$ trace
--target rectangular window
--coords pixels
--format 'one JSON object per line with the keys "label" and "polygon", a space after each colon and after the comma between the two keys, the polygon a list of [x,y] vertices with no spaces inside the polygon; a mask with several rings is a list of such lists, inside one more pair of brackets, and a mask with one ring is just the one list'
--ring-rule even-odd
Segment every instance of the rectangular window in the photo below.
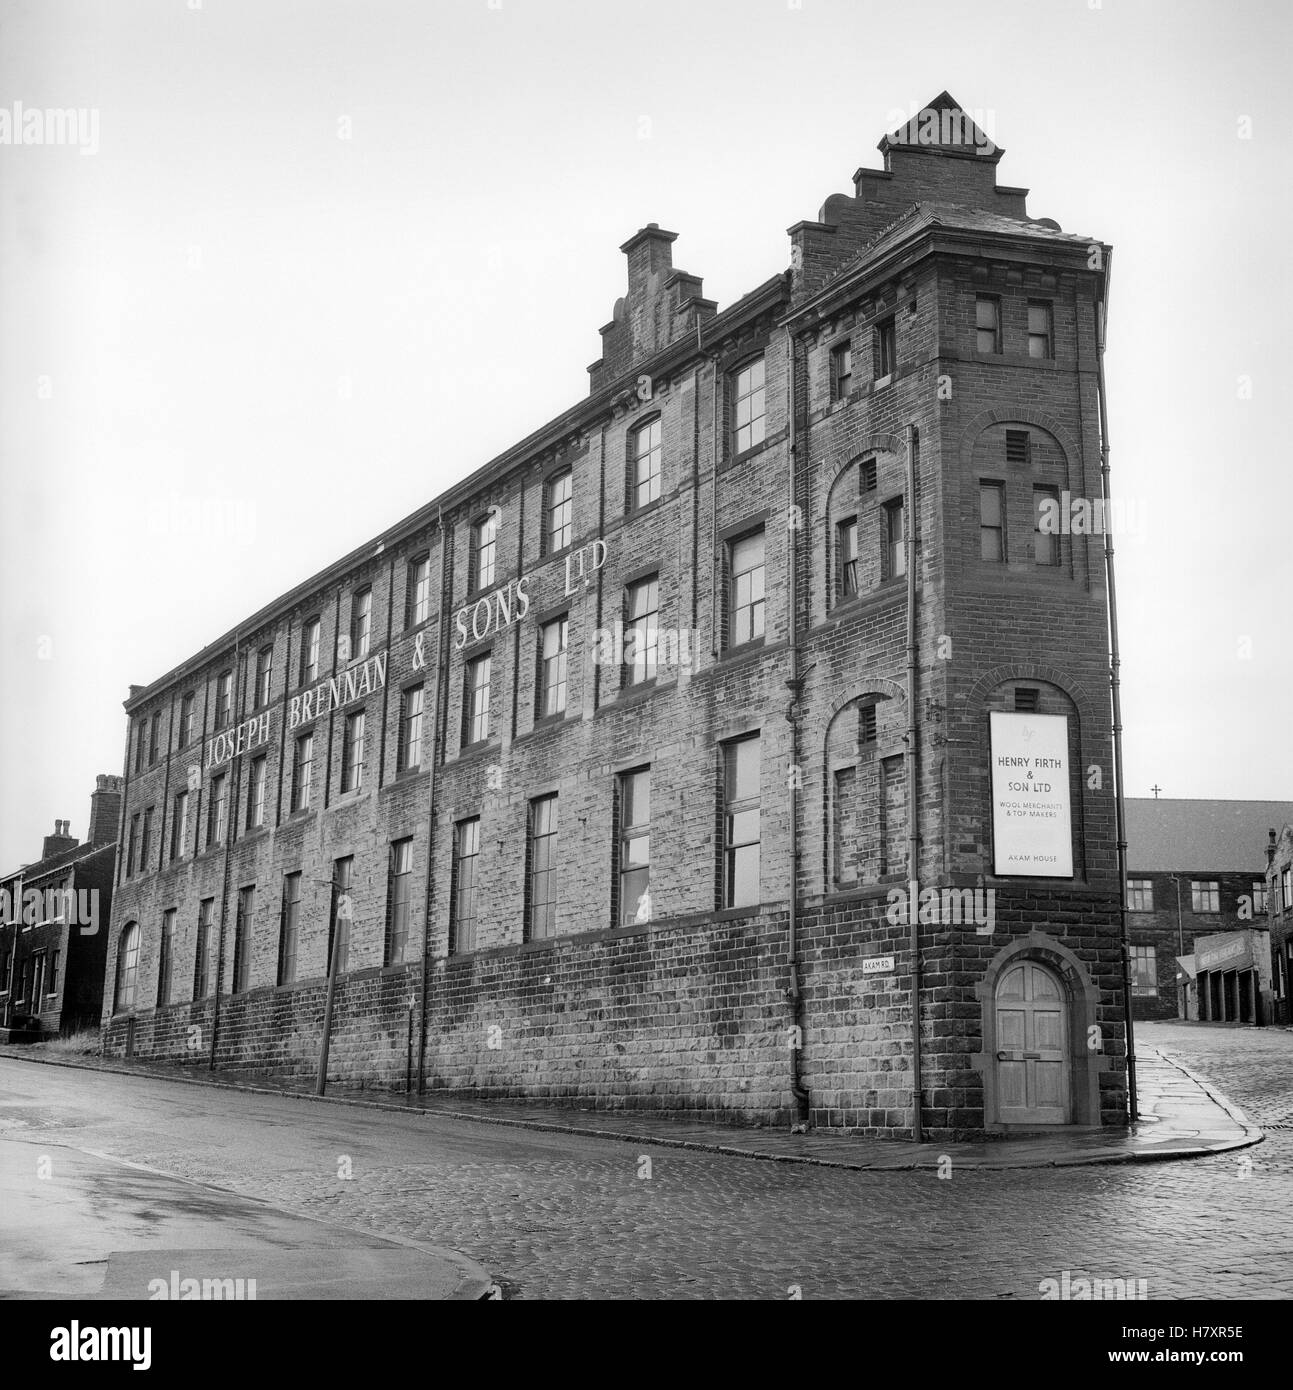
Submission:
{"label": "rectangular window", "polygon": [[189,792],[185,790],[177,793],[173,800],[172,831],[170,854],[172,860],[182,857],[186,851],[188,828],[188,812]]}
{"label": "rectangular window", "polygon": [[977,296],[976,301],[976,321],[977,351],[981,354],[1001,354],[1000,319],[1000,305],[997,297],[985,296]]}
{"label": "rectangular window", "polygon": [[834,811],[833,822],[834,886],[838,889],[858,882],[863,836],[859,822],[857,795],[858,767],[836,769],[834,776]]}
{"label": "rectangular window", "polygon": [[856,516],[837,523],[836,535],[837,561],[836,600],[841,601],[857,595],[859,591],[858,568],[858,522]]}
{"label": "rectangular window", "polygon": [[160,732],[161,716],[160,711],[156,711],[151,716],[149,730],[148,761],[150,765],[158,761],[160,754]]}
{"label": "rectangular window", "polygon": [[127,856],[125,877],[130,879],[135,873],[139,863],[138,844],[140,816],[137,812],[131,818],[129,835],[127,845]]}
{"label": "rectangular window", "polygon": [[723,884],[722,906],[726,908],[755,905],[761,901],[760,878],[760,738],[756,734],[724,745]]}
{"label": "rectangular window", "polygon": [[1153,945],[1132,945],[1130,949],[1132,976],[1132,996],[1155,997],[1158,993],[1156,949]]}
{"label": "rectangular window", "polygon": [[265,823],[265,803],[267,776],[267,755],[260,755],[251,761],[249,769],[249,778],[246,823],[246,829],[261,828]]}
{"label": "rectangular window", "polygon": [[352,602],[349,661],[356,661],[367,656],[370,648],[372,609],[372,588],[364,588],[354,594]]}
{"label": "rectangular window", "polygon": [[1005,558],[1004,535],[1004,485],[996,482],[981,482],[979,490],[980,502],[980,529],[981,559],[990,562],[1003,562]]}
{"label": "rectangular window", "polygon": [[1153,880],[1138,880],[1128,879],[1128,895],[1127,910],[1132,911],[1138,911],[1149,912],[1154,910],[1153,901]]}
{"label": "rectangular window", "polygon": [[138,774],[143,771],[146,751],[147,727],[146,720],[140,718],[135,727],[135,751],[134,772]]}
{"label": "rectangular window", "polygon": [[1014,712],[1021,713],[1040,713],[1040,689],[1030,687],[1016,687],[1013,693]]}
{"label": "rectangular window", "polygon": [[359,789],[362,783],[364,760],[365,715],[363,710],[346,716],[341,779],[341,789],[342,793]]}
{"label": "rectangular window", "polygon": [[255,707],[263,707],[269,703],[270,697],[273,651],[272,646],[266,646],[258,651],[256,661]]}
{"label": "rectangular window", "polygon": [[398,765],[401,771],[410,771],[421,767],[422,751],[422,734],[424,687],[420,685],[402,691],[399,733],[399,747]]}
{"label": "rectangular window", "polygon": [[232,719],[232,671],[224,671],[217,677],[215,729],[219,730],[228,726]]}
{"label": "rectangular window", "polygon": [[159,967],[157,1007],[162,1008],[170,1003],[171,997],[175,936],[176,908],[164,910],[159,948]]}
{"label": "rectangular window", "polygon": [[187,747],[194,739],[194,695],[191,691],[183,695],[181,701],[178,748]]}
{"label": "rectangular window", "polygon": [[1281,887],[1282,907],[1285,911],[1293,907],[1293,870],[1286,868],[1281,872]]}
{"label": "rectangular window", "polygon": [[1054,566],[1060,564],[1059,535],[1057,530],[1059,510],[1059,491],[1055,486],[1039,486],[1033,487],[1034,513],[1034,562],[1038,565]]}
{"label": "rectangular window", "polygon": [[764,635],[765,595],[765,533],[761,530],[732,542],[729,547],[728,558],[731,581],[728,622],[729,646],[737,646]]}
{"label": "rectangular window", "polygon": [[491,655],[486,653],[466,663],[464,669],[463,729],[462,740],[464,747],[481,742],[488,738],[490,730]]}
{"label": "rectangular window", "polygon": [[875,325],[874,334],[875,377],[877,384],[892,375],[896,367],[896,332],[895,319],[891,316]]}
{"label": "rectangular window", "polygon": [[629,585],[626,595],[625,617],[624,682],[629,687],[655,678],[657,666],[658,575]]}
{"label": "rectangular window", "polygon": [[289,985],[295,982],[297,966],[302,872],[294,872],[285,875],[281,911],[279,958],[277,982],[279,986]]}
{"label": "rectangular window", "polygon": [[656,418],[635,430],[632,435],[633,485],[631,493],[630,510],[640,508],[657,499],[661,493],[662,419]]}
{"label": "rectangular window", "polygon": [[1191,881],[1192,911],[1196,913],[1215,913],[1220,911],[1219,890],[1219,881]]}
{"label": "rectangular window", "polygon": [[255,892],[254,885],[240,888],[238,892],[235,931],[232,993],[243,993],[249,988],[251,945]]}
{"label": "rectangular window", "polygon": [[453,876],[451,903],[451,954],[462,954],[476,950],[477,896],[477,866],[480,842],[480,818],[472,818],[458,823],[455,828]]}
{"label": "rectangular window", "polygon": [[302,685],[317,681],[319,674],[320,645],[321,637],[321,621],[319,617],[314,617],[305,623],[302,630],[301,661],[300,681]]}
{"label": "rectangular window", "polygon": [[49,967],[46,985],[46,991],[49,996],[56,996],[58,992],[58,981],[59,949],[53,949],[49,956]]}
{"label": "rectangular window", "polygon": [[489,587],[494,583],[496,568],[496,529],[495,512],[476,522],[471,529],[471,555],[470,559],[471,589],[477,590]]}
{"label": "rectangular window", "polygon": [[1030,432],[1023,430],[1006,430],[1005,435],[1005,454],[1007,464],[1014,465],[1027,466],[1030,462],[1031,455],[1030,448]]}
{"label": "rectangular window", "polygon": [[291,794],[291,808],[293,812],[304,810],[310,806],[313,744],[313,733],[309,732],[298,737],[295,742]]}
{"label": "rectangular window", "polygon": [[150,858],[151,832],[153,816],[153,808],[150,806],[143,811],[141,828],[139,870],[142,873],[147,872]]}
{"label": "rectangular window", "polygon": [[539,717],[553,716],[565,712],[567,702],[568,616],[563,616],[542,626],[540,638],[540,650]]}
{"label": "rectangular window", "polygon": [[884,545],[883,556],[884,578],[889,579],[900,577],[906,573],[905,516],[904,499],[898,498],[886,503],[883,509],[883,533]]}
{"label": "rectangular window", "polygon": [[1049,303],[1030,301],[1028,305],[1028,349],[1030,358],[1045,359],[1053,358],[1052,328],[1052,309]]}
{"label": "rectangular window", "polygon": [[430,615],[431,568],[429,555],[424,555],[412,561],[408,568],[407,591],[407,607],[406,626],[417,626],[427,621]]}
{"label": "rectangular window", "polygon": [[534,940],[555,936],[557,903],[556,884],[557,798],[555,794],[539,798],[531,802],[529,857],[529,928],[526,939]]}
{"label": "rectangular window", "polygon": [[573,538],[573,470],[567,469],[549,480],[547,487],[547,499],[545,533],[546,553],[553,554],[569,546]]}
{"label": "rectangular window", "polygon": [[1252,904],[1254,913],[1267,913],[1267,889],[1264,881],[1253,881]]}
{"label": "rectangular window", "polygon": [[408,838],[392,843],[388,887],[388,926],[385,962],[387,966],[403,964],[406,958],[411,917],[412,893],[412,838]]}
{"label": "rectangular window", "polygon": [[214,898],[207,898],[200,901],[196,935],[193,995],[194,1000],[205,998],[210,991],[209,968],[211,953],[213,922]]}
{"label": "rectangular window", "polygon": [[650,769],[641,769],[621,775],[619,782],[620,829],[619,840],[619,908],[621,925],[649,922],[653,914],[649,886],[650,864]]}
{"label": "rectangular window", "polygon": [[329,970],[339,975],[347,970],[350,935],[353,923],[354,911],[351,891],[353,856],[335,860],[332,885],[332,903],[329,928],[328,947]]}
{"label": "rectangular window", "polygon": [[865,460],[860,464],[859,481],[859,494],[875,490],[877,485],[877,461],[873,458]]}
{"label": "rectangular window", "polygon": [[853,372],[851,343],[846,341],[832,348],[831,357],[832,399],[839,400],[847,398],[852,388],[852,378]]}
{"label": "rectangular window", "polygon": [[735,391],[735,452],[739,454],[763,442],[766,434],[765,360],[761,357],[743,368],[736,374]]}
{"label": "rectangular window", "polygon": [[207,847],[224,842],[225,832],[227,773],[221,773],[212,777],[208,794]]}

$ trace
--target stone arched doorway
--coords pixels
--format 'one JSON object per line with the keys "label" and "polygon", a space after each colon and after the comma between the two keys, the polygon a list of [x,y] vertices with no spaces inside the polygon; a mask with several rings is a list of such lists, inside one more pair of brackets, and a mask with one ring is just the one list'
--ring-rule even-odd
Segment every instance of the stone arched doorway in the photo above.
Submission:
{"label": "stone arched doorway", "polygon": [[976,987],[982,1017],[982,1050],[970,1063],[983,1076],[984,1128],[993,1131],[1052,1128],[1059,1125],[1100,1126],[1100,1074],[1111,1066],[1097,1017],[1099,992],[1080,959],[1056,939],[1037,929],[998,951]]}

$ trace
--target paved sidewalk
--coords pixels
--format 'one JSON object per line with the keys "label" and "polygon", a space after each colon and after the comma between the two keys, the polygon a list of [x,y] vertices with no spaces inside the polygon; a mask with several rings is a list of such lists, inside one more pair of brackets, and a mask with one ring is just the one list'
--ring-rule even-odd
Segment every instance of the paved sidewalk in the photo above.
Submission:
{"label": "paved sidewalk", "polygon": [[492,1282],[482,1266],[454,1251],[374,1235],[280,1210],[268,1203],[87,1150],[35,1140],[0,1140],[0,1208],[4,1213],[4,1238],[0,1245],[0,1300],[69,1298],[82,1299],[218,1298],[244,1300],[347,1299],[472,1300],[488,1297]]}
{"label": "paved sidewalk", "polygon": [[[1136,1048],[1140,1122],[1126,1131],[1081,1130],[976,1143],[907,1143],[818,1130],[802,1135],[766,1128],[748,1128],[671,1119],[638,1111],[606,1111],[508,1101],[477,1101],[330,1087],[325,1102],[582,1135],[590,1137],[697,1150],[764,1160],[803,1163],[858,1171],[936,1169],[949,1156],[954,1166],[990,1170],[1164,1161],[1204,1156],[1260,1143],[1264,1134],[1208,1082],[1143,1042]],[[30,1047],[0,1049],[0,1055],[30,1062],[104,1070],[314,1101],[318,1098],[301,1090],[227,1080],[207,1070],[85,1057],[69,1059],[40,1056]]]}

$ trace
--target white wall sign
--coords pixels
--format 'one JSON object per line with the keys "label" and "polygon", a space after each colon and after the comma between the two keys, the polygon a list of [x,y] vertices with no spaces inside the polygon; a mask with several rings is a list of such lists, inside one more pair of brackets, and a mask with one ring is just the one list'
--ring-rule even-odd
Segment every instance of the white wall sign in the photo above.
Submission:
{"label": "white wall sign", "polygon": [[886,973],[892,973],[894,969],[894,956],[873,956],[864,958],[862,962],[862,971],[864,976]]}
{"label": "white wall sign", "polygon": [[993,820],[994,872],[1000,875],[1071,878],[1073,874],[1068,743],[1068,721],[1066,716],[990,712],[990,730]]}

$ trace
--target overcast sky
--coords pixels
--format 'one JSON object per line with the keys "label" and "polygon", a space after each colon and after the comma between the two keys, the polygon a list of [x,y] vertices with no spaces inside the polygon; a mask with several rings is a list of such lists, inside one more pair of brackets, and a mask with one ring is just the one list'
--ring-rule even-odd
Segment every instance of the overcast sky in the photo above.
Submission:
{"label": "overcast sky", "polygon": [[1293,477],[1284,415],[1292,136],[1285,106],[1293,8],[1283,0],[1067,0],[899,5],[840,0],[433,0],[359,4],[322,0],[2,0],[0,109],[83,108],[82,144],[0,145],[0,467],[2,471],[0,869],[34,858],[57,816],[83,837],[95,773],[122,771],[128,686],[150,682],[267,602],[398,520],[581,398],[626,271],[618,245],[649,220],[680,233],[673,255],[723,307],[789,264],[786,229],[844,190],[895,121],[947,88],[1005,150],[998,181],[1030,188],[1029,211],[1115,245],[1108,367],[1114,489],[1144,524],[1117,541],[1128,795],[1291,799]]}

